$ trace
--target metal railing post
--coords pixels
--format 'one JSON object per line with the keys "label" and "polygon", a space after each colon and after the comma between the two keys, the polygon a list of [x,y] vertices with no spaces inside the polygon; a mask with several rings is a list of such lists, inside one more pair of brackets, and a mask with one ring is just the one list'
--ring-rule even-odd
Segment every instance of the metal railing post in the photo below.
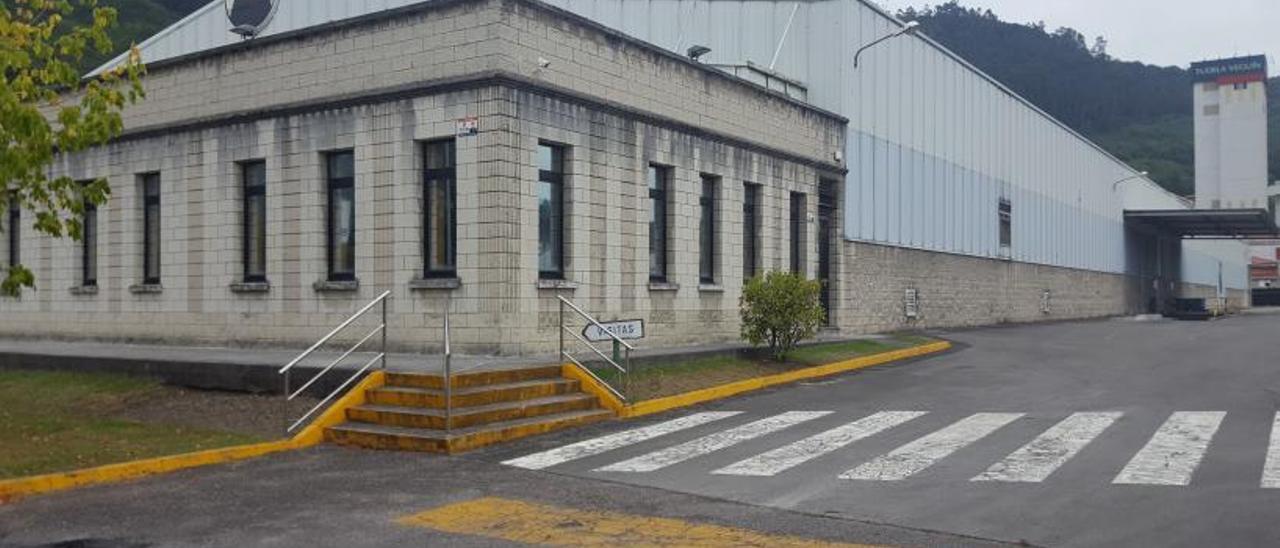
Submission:
{"label": "metal railing post", "polygon": [[290,375],[290,371],[285,371],[283,375],[283,391],[282,414],[282,424],[285,428],[284,430],[287,435],[289,431],[290,421]]}
{"label": "metal railing post", "polygon": [[451,294],[446,297],[446,303],[444,313],[444,351],[443,378],[445,406],[445,430],[447,434],[452,430],[452,404],[451,359],[451,327],[450,322]]}
{"label": "metal railing post", "polygon": [[381,345],[381,352],[383,356],[381,362],[381,369],[385,372],[387,363],[387,337],[388,321],[387,309],[389,296],[384,296],[382,300],[382,322]]}
{"label": "metal railing post", "polygon": [[561,365],[564,363],[565,349],[564,330],[565,332],[564,312],[565,304],[563,300],[559,300],[559,305],[559,354],[557,360]]}

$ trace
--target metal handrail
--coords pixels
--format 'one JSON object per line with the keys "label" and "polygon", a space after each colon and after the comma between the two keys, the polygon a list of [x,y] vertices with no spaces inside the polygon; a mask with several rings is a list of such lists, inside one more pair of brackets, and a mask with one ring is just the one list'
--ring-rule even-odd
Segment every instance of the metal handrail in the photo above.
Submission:
{"label": "metal handrail", "polygon": [[[283,386],[285,413],[287,418],[289,409],[289,403],[304,393],[324,376],[357,351],[376,335],[381,334],[381,351],[300,418],[286,427],[286,432],[292,432],[303,424],[359,378],[377,362],[381,362],[380,368],[385,370],[387,365],[387,304],[391,291],[384,291],[379,296],[356,312],[330,332],[279,370],[279,374],[283,376]],[[379,304],[381,304],[381,323],[319,372],[295,391],[290,391],[290,380],[291,372],[294,367]]]}
{"label": "metal handrail", "polygon": [[318,404],[312,408],[299,419],[290,426],[287,431],[292,431],[301,425],[317,411],[324,407],[327,403],[343,391],[349,385],[358,378],[376,362],[381,359],[385,358],[385,353],[380,353],[370,360],[354,375],[349,378],[337,389],[332,392]]}
{"label": "metal handrail", "polygon": [[[569,360],[578,366],[586,373],[624,402],[628,400],[630,377],[630,356],[635,347],[607,329],[597,320],[567,299],[562,296],[557,296],[560,303],[559,318],[560,327],[559,340],[560,358]],[[623,387],[619,389],[611,385],[594,372],[566,349],[564,333],[568,333],[621,373],[623,380]],[[610,358],[584,337],[570,329],[565,323],[565,306],[567,306],[580,316],[607,334],[614,344],[615,358]],[[623,361],[625,366],[618,363],[616,356],[620,347],[625,349]]]}
{"label": "metal handrail", "polygon": [[562,296],[557,297],[562,303],[567,305],[581,316],[609,335],[613,340],[621,344],[629,350],[635,350],[635,348],[624,340],[619,337],[615,334],[609,331],[599,322],[587,313]]}
{"label": "metal handrail", "polygon": [[597,355],[607,362],[616,367],[620,371],[624,373],[627,372],[622,367],[617,365],[613,360],[598,349],[589,341],[573,331],[573,330],[566,326],[561,326],[567,332],[585,345]]}
{"label": "metal handrail", "polygon": [[289,395],[289,399],[293,399],[300,395],[326,373],[336,366],[348,357],[372,337],[385,329],[385,325],[379,325],[359,342],[333,361],[320,372],[313,376],[311,380],[306,383],[300,388],[293,393]]}
{"label": "metal handrail", "polygon": [[278,373],[282,374],[288,371],[303,359],[313,353],[325,343],[379,303],[384,301],[384,321],[385,319],[385,300],[391,293],[389,290],[384,292],[367,305],[358,311],[324,337],[317,342],[282,368]]}
{"label": "metal handrail", "polygon": [[561,358],[566,358],[578,366],[587,374],[596,380],[600,385],[604,387],[620,399],[626,401],[627,399],[623,392],[609,384],[569,352],[563,350]]}

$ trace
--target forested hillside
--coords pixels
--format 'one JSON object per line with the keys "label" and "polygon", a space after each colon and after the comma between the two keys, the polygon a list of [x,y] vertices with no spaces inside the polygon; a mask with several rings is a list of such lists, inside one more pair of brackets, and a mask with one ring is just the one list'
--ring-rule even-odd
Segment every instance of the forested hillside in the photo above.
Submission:
{"label": "forested hillside", "polygon": [[[99,5],[117,8],[119,15],[117,28],[111,34],[118,51],[124,51],[130,44],[139,43],[200,7],[208,3],[208,0],[100,0]],[[86,57],[84,65],[87,69],[91,69],[110,59],[114,55],[101,55],[93,53]],[[72,19],[87,20],[89,13],[78,9]]]}
{"label": "forested hillside", "polygon": [[[1063,27],[1051,30],[1043,23],[1027,25],[1004,22],[989,11],[966,8],[954,1],[932,8],[902,10],[900,17],[919,21],[925,33],[1135,167],[1151,172],[1153,179],[1177,194],[1188,195],[1194,193],[1194,158],[1191,80],[1186,70],[1176,67],[1161,67],[1113,59],[1106,51],[1106,39],[1100,36],[1090,40],[1077,30]],[[1280,79],[1272,79],[1269,86],[1271,166],[1273,180],[1280,180]]]}
{"label": "forested hillside", "polygon": [[[1028,25],[1001,21],[995,13],[966,8],[954,1],[931,8],[903,10],[899,16],[920,22],[924,32],[1135,167],[1151,172],[1153,179],[1177,194],[1193,194],[1194,161],[1190,80],[1186,70],[1176,67],[1158,67],[1137,62],[1116,60],[1107,54],[1105,38],[1089,39],[1077,29],[1063,28],[1052,29],[1043,23]],[[120,47],[141,41],[205,4],[207,0],[101,0],[102,4],[119,8],[121,25],[114,34]],[[1270,81],[1270,136],[1272,180],[1280,180],[1280,78]],[[98,55],[85,63],[91,68],[107,58]]]}

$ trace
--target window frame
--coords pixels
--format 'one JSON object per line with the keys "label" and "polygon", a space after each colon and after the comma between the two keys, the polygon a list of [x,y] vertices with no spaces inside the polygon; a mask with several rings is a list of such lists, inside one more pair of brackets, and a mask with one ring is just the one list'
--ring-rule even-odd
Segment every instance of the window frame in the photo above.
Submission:
{"label": "window frame", "polygon": [[21,207],[19,194],[17,190],[9,192],[8,215],[7,223],[9,232],[8,235],[8,265],[11,267],[21,263]]}
{"label": "window frame", "polygon": [[[539,140],[535,158],[538,165],[538,187],[535,195],[540,198],[543,185],[549,185],[552,190],[552,201],[558,208],[558,216],[554,210],[551,229],[558,234],[559,238],[550,243],[556,247],[556,264],[553,270],[544,269],[541,260],[543,247],[541,209],[539,205],[538,217],[539,236],[538,245],[538,262],[539,280],[566,280],[566,239],[565,221],[566,215],[565,182],[567,178],[567,171],[569,147],[565,144]],[[540,164],[543,148],[552,149],[552,168],[559,167],[559,172],[554,169],[544,170]],[[557,156],[554,151],[560,152]]]}
{"label": "window frame", "polygon": [[[357,232],[355,222],[356,218],[355,175],[355,153],[353,148],[324,152],[324,161],[326,192],[326,268],[328,281],[337,282],[356,281],[357,262],[355,257]],[[337,250],[334,234],[334,198],[336,193],[347,189],[351,191],[350,209],[348,216],[351,231],[350,246],[351,267],[350,272],[336,270]],[[333,177],[333,168],[335,160],[342,156],[351,156],[351,177]]]}
{"label": "window frame", "polygon": [[[239,165],[241,188],[242,226],[241,236],[242,258],[242,278],[245,283],[267,283],[267,249],[266,226],[268,215],[266,204],[267,176],[265,159],[241,161]],[[264,236],[257,249],[260,258],[252,257],[253,251],[249,243],[256,237],[252,232],[253,224],[251,220],[253,213],[250,203],[258,200],[262,201],[260,224],[263,228]],[[261,184],[250,186],[250,169],[262,169]],[[261,273],[253,273],[253,265],[259,259],[261,263]]]}
{"label": "window frame", "polygon": [[712,285],[716,284],[720,261],[717,260],[716,246],[718,242],[717,233],[719,220],[716,210],[721,177],[703,173],[700,178],[699,208],[700,212],[699,225],[699,283],[706,285]]}
{"label": "window frame", "polygon": [[789,213],[790,217],[790,240],[789,244],[790,252],[790,265],[792,273],[799,274],[805,274],[802,252],[804,248],[804,233],[806,206],[807,198],[805,193],[792,191],[790,195]]}
{"label": "window frame", "polygon": [[762,185],[746,182],[744,186],[743,205],[743,275],[745,281],[759,275],[760,235],[760,198],[762,194]]}
{"label": "window frame", "polygon": [[[85,197],[83,204],[81,243],[81,287],[97,287],[98,283],[97,274],[97,239],[98,235],[97,226],[97,206]],[[92,181],[81,182],[81,187],[92,183]]]}
{"label": "window frame", "polygon": [[159,172],[151,172],[139,175],[141,182],[142,225],[143,239],[142,256],[143,254],[142,281],[143,285],[159,285],[161,281],[161,248],[162,242],[161,207],[161,176]]}
{"label": "window frame", "polygon": [[[422,183],[423,201],[422,220],[423,253],[422,270],[424,278],[457,278],[457,142],[455,138],[442,138],[422,142],[423,165],[423,176]],[[445,242],[447,246],[445,266],[441,268],[433,267],[432,260],[434,251],[432,233],[434,205],[432,199],[433,182],[444,186],[447,203],[445,209],[447,233]],[[443,167],[431,167],[431,153],[434,146],[446,146],[446,161]]]}
{"label": "window frame", "polygon": [[[655,163],[650,163],[646,171],[646,175],[650,209],[649,236],[650,266],[649,278],[651,283],[667,283],[670,277],[670,202],[674,170],[672,166]],[[654,226],[660,226],[661,232],[660,237],[655,240]],[[657,207],[661,207],[661,213],[657,214]],[[654,264],[655,255],[659,262]]]}
{"label": "window frame", "polygon": [[1012,248],[1013,235],[1012,232],[1012,201],[1008,198],[1003,197],[998,200],[998,242],[1000,251],[1006,251]]}

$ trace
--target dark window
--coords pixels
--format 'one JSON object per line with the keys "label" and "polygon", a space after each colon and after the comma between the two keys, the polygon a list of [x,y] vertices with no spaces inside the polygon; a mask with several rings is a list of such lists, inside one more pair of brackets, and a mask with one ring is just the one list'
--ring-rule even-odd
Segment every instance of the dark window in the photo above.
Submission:
{"label": "dark window", "polygon": [[550,144],[539,144],[537,161],[539,170],[538,193],[538,218],[539,240],[538,254],[539,276],[544,279],[563,279],[565,262],[564,213],[564,147]]}
{"label": "dark window", "polygon": [[160,284],[161,261],[160,177],[158,173],[142,175],[143,199],[143,284]]}
{"label": "dark window", "polygon": [[241,164],[243,184],[243,250],[244,282],[266,283],[267,230],[266,225],[266,167],[264,161],[252,161]]}
{"label": "dark window", "polygon": [[1238,90],[1244,90],[1248,89],[1250,83],[1246,82],[1240,82],[1233,85],[1233,89]]}
{"label": "dark window", "polygon": [[1011,210],[1011,204],[1010,200],[1002,198],[999,202],[998,208],[999,222],[999,244],[1001,248],[1007,248],[1011,247],[1012,237]]}
{"label": "dark window", "polygon": [[651,215],[649,226],[650,276],[651,281],[660,282],[667,282],[668,270],[667,212],[667,194],[670,182],[670,168],[662,166],[650,165],[648,172],[648,181]]}
{"label": "dark window", "polygon": [[760,186],[755,184],[747,183],[744,186],[743,215],[743,273],[744,279],[750,279],[757,275],[758,271],[759,227],[759,206]]}
{"label": "dark window", "polygon": [[8,265],[13,266],[19,264],[21,260],[20,246],[21,242],[21,207],[19,202],[20,198],[18,193],[15,191],[9,194],[8,214],[9,245],[8,254]]}
{"label": "dark window", "polygon": [[85,199],[84,206],[81,253],[82,286],[97,286],[97,206]]}
{"label": "dark window", "polygon": [[425,277],[456,277],[456,144],[452,139],[425,143],[424,148],[425,164],[424,183],[424,229]]}
{"label": "dark window", "polygon": [[332,152],[326,155],[327,172],[328,212],[327,218],[328,276],[331,281],[350,281],[355,279],[355,201],[354,178],[354,156],[352,151]]}
{"label": "dark window", "polygon": [[790,195],[790,265],[792,273],[799,273],[803,274],[804,270],[802,251],[803,251],[803,237],[805,225],[805,194],[793,192]]}
{"label": "dark window", "polygon": [[706,284],[714,284],[716,279],[715,242],[715,232],[717,228],[715,209],[718,178],[710,175],[703,175],[700,200],[699,255],[699,262],[700,282]]}

